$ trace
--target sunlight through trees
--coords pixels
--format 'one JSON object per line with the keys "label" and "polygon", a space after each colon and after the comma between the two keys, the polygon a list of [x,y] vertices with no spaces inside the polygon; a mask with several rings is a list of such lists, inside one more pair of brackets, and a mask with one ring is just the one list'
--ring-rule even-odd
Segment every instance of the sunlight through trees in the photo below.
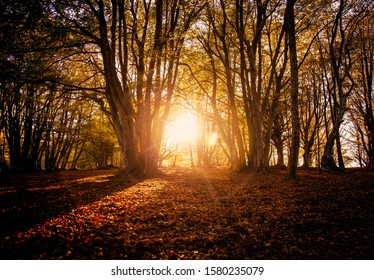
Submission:
{"label": "sunlight through trees", "polygon": [[237,170],[245,168],[263,173],[272,165],[288,167],[289,177],[296,178],[297,167],[319,167],[325,170],[340,170],[352,166],[374,168],[373,63],[373,2],[361,0],[311,1],[244,1],[240,0],[208,1],[115,0],[111,1],[47,1],[31,0],[26,2],[0,1],[1,16],[0,59],[0,169],[21,171],[120,167],[122,171],[137,176],[156,176],[160,166],[225,166]]}

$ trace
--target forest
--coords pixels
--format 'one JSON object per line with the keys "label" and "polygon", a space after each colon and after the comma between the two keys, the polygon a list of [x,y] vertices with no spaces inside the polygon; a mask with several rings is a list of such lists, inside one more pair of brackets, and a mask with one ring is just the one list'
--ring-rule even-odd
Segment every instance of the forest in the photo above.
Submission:
{"label": "forest", "polygon": [[[0,0],[0,221],[7,226],[0,234],[1,258],[356,258],[373,258],[372,233],[373,216],[374,140],[373,85],[374,55],[374,2],[366,0],[190,0],[25,0]],[[217,233],[218,241],[197,224],[210,220]],[[117,247],[106,250],[103,245],[108,238]],[[321,252],[320,245],[332,247],[330,252]]]}
{"label": "forest", "polygon": [[[347,166],[374,167],[373,76],[373,3],[368,1],[245,1],[51,1],[4,1],[1,5],[2,14],[1,33],[1,149],[0,160],[1,170],[21,171],[100,168],[118,166],[129,171],[152,175],[160,165],[194,165],[198,166],[223,165],[236,169],[247,167],[257,171],[265,171],[270,165],[316,167],[324,169],[343,169]],[[167,124],[187,111],[196,118],[195,137],[188,142],[168,141]],[[177,154],[182,154],[179,164]]]}

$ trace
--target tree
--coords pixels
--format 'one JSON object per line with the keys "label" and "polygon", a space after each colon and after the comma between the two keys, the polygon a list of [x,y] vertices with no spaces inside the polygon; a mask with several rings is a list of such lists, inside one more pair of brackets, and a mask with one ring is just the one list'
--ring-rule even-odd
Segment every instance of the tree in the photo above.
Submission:
{"label": "tree", "polygon": [[[235,25],[240,47],[240,76],[242,89],[242,93],[249,137],[249,143],[248,160],[249,166],[258,171],[263,171],[267,164],[268,158],[264,149],[264,116],[268,95],[263,96],[263,79],[262,34],[267,20],[276,7],[270,7],[270,1],[255,1],[255,3],[248,2],[246,7],[243,1],[236,1],[236,13]],[[248,14],[252,12],[254,20],[253,24],[248,24]],[[273,61],[273,71],[275,71],[276,57]],[[279,55],[279,49],[277,49],[275,56]],[[245,30],[251,26],[252,30]],[[269,134],[267,140],[270,141]],[[271,11],[268,13],[268,8]]]}
{"label": "tree", "polygon": [[[9,1],[5,3],[1,0],[0,4],[1,12],[1,40],[0,65],[2,69],[0,76],[0,106],[1,114],[0,127],[1,133],[6,142],[3,147],[7,147],[9,155],[9,168],[18,171],[35,170],[38,166],[38,162],[41,152],[42,140],[47,126],[49,109],[48,105],[55,92],[51,85],[61,79],[56,63],[56,57],[57,50],[55,41],[46,39],[50,22],[49,18],[44,13],[44,6],[38,1],[31,1],[19,3],[18,1]],[[2,150],[2,170],[7,164]]]}
{"label": "tree", "polygon": [[291,80],[291,112],[292,134],[289,160],[288,167],[288,178],[292,179],[296,178],[300,140],[300,126],[298,102],[298,65],[297,58],[296,35],[295,27],[294,6],[297,0],[287,0],[286,10],[284,19],[286,32],[288,38],[289,46],[290,58]]}
{"label": "tree", "polygon": [[373,31],[373,16],[368,13],[359,28],[359,35],[356,45],[356,51],[359,52],[359,57],[354,66],[354,70],[356,77],[356,86],[352,94],[351,103],[351,118],[355,125],[356,135],[364,153],[358,151],[360,164],[364,165],[372,169],[374,168],[374,124],[373,101],[373,82],[374,60],[374,39],[372,29]]}
{"label": "tree", "polygon": [[307,168],[311,167],[313,149],[317,138],[318,132],[321,128],[322,116],[322,111],[321,107],[322,95],[321,82],[318,77],[318,73],[314,61],[311,61],[311,64],[306,65],[305,70],[300,74],[302,75],[300,89],[301,94],[300,111],[300,122],[302,147],[304,151],[303,158],[303,167]]}
{"label": "tree", "polygon": [[119,0],[110,2],[100,1],[52,2],[52,8],[58,15],[58,21],[69,28],[69,32],[84,39],[87,44],[95,44],[101,53],[102,61],[102,71],[105,81],[105,97],[109,105],[113,125],[121,151],[122,167],[126,172],[139,175],[152,175],[157,172],[158,156],[162,140],[163,126],[168,116],[179,64],[180,53],[183,47],[185,35],[204,3],[197,1],[190,3],[175,1],[165,2],[160,0],[154,1],[125,1]]}
{"label": "tree", "polygon": [[358,3],[340,0],[331,29],[331,37],[328,43],[328,47],[331,70],[329,74],[332,78],[331,84],[327,87],[331,98],[333,127],[327,138],[321,162],[321,168],[327,171],[338,170],[337,166],[333,157],[333,150],[334,144],[336,141],[339,157],[339,165],[340,169],[344,169],[344,163],[341,154],[339,130],[344,119],[344,116],[347,109],[347,100],[355,87],[355,83],[352,71],[352,67],[355,59],[353,50],[358,28],[363,17],[364,13],[370,4],[363,1]]}
{"label": "tree", "polygon": [[[78,166],[81,154],[97,163],[86,165],[104,167],[112,160],[113,142],[95,130],[90,132],[85,128],[96,119],[97,107],[108,117],[116,136],[121,157],[121,170],[136,176],[150,176],[158,174],[158,166],[167,155],[164,143],[165,125],[176,110],[192,109],[200,119],[201,134],[196,144],[190,151],[195,164],[199,166],[209,165],[215,157],[221,164],[226,158],[232,168],[239,169],[246,165],[257,171],[266,171],[276,151],[279,165],[284,165],[284,160],[288,154],[288,176],[296,179],[300,145],[304,152],[304,167],[318,161],[324,170],[336,169],[335,155],[341,168],[347,163],[346,140],[352,140],[360,150],[359,159],[362,165],[373,166],[373,149],[372,68],[372,1],[355,0],[319,1],[223,0],[205,1],[119,0],[29,1],[20,3],[12,1],[0,1],[1,14],[0,87],[0,169],[30,170],[40,168],[52,170]],[[75,110],[81,105],[87,109],[92,108],[92,119]],[[349,126],[354,139],[346,139],[341,132]],[[349,107],[352,125],[342,125]],[[211,133],[218,133],[214,146],[208,146],[209,138]],[[320,149],[324,145],[322,160]],[[95,151],[94,146],[103,148]]]}
{"label": "tree", "polygon": [[115,149],[114,151],[116,141],[115,134],[109,122],[108,117],[99,111],[97,111],[91,121],[89,127],[85,127],[85,134],[86,134],[84,138],[85,142],[84,148],[82,150],[82,154],[88,158],[90,162],[91,166],[94,166],[94,168],[103,169],[109,168],[114,166]]}
{"label": "tree", "polygon": [[[209,4],[206,10],[206,22],[208,29],[201,32],[199,39],[207,55],[210,65],[213,84],[211,86],[212,93],[209,98],[217,124],[223,139],[228,148],[228,155],[231,167],[235,169],[246,165],[245,153],[243,136],[240,127],[240,119],[237,102],[236,93],[235,68],[235,56],[232,55],[235,50],[235,46],[231,34],[233,30],[229,23],[229,18],[233,12],[226,5],[224,1],[219,1],[219,3],[213,3]],[[217,106],[217,98],[220,85],[217,83],[221,79],[223,90],[227,92],[225,104],[227,104],[225,111],[227,115],[227,121],[223,120],[221,115]],[[207,93],[206,89],[203,90]]]}

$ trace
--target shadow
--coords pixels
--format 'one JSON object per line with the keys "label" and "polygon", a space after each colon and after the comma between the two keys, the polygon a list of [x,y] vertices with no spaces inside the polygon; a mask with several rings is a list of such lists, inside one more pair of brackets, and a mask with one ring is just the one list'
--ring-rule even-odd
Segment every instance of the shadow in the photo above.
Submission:
{"label": "shadow", "polygon": [[[282,172],[271,174],[233,174],[226,170],[187,168],[165,170],[166,177],[160,180],[150,179],[141,182],[113,171],[92,171],[77,173],[36,174],[19,178],[9,178],[7,184],[0,183],[3,192],[0,196],[0,213],[2,228],[0,243],[0,259],[224,259],[327,259],[373,259],[373,201],[374,189],[373,172],[357,172],[350,175],[321,173],[317,171],[300,171],[300,180],[296,183],[283,180]],[[25,184],[21,190],[16,190],[16,183],[21,181]],[[14,235],[5,235],[6,230]]]}
{"label": "shadow", "polygon": [[40,172],[34,173],[1,175],[0,180],[0,222],[1,226],[0,239],[1,240],[19,231],[22,231],[45,221],[70,212],[75,208],[86,205],[99,200],[105,197],[124,190],[134,185],[139,181],[129,177],[122,176],[118,176],[116,168],[109,170],[64,171],[53,173]]}

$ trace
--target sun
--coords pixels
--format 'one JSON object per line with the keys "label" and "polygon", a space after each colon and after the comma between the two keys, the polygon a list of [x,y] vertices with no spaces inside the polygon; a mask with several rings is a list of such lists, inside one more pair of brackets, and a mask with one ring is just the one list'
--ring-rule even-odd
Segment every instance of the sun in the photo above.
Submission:
{"label": "sun", "polygon": [[199,133],[199,127],[197,119],[195,115],[190,112],[186,112],[178,115],[170,121],[170,123],[166,126],[165,133],[165,137],[168,144],[191,144],[197,141]]}

